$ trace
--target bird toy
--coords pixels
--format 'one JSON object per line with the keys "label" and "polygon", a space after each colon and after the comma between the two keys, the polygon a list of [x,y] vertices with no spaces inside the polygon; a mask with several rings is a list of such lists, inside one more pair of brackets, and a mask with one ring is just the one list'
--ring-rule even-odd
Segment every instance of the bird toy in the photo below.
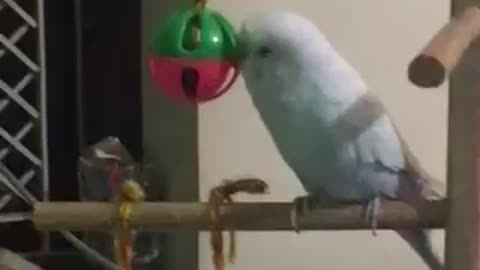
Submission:
{"label": "bird toy", "polygon": [[[211,232],[210,243],[213,250],[212,260],[216,270],[224,270],[225,262],[223,252],[223,236],[221,227],[220,212],[220,207],[224,202],[233,203],[233,195],[239,192],[244,192],[250,194],[264,194],[268,193],[268,184],[259,179],[253,178],[246,178],[233,181],[231,180],[224,180],[222,184],[211,189],[208,201],[208,216],[209,216]],[[230,237],[229,256],[229,262],[233,264],[236,254],[236,245],[234,230],[229,230]]]}
{"label": "bird toy", "polygon": [[171,13],[154,28],[152,45],[148,59],[148,67],[153,82],[158,90],[174,100],[196,104],[206,102],[219,97],[227,92],[236,80],[239,74],[236,62],[236,38],[234,29],[230,22],[217,11],[207,8],[207,0],[195,0],[193,5],[181,8]]}
{"label": "bird toy", "polygon": [[119,264],[121,270],[132,270],[131,264],[132,256],[132,251],[133,233],[130,227],[130,220],[132,212],[132,204],[138,202],[145,200],[145,193],[138,183],[133,180],[126,180],[121,186],[118,197],[118,205],[119,227],[115,233],[116,235],[114,239],[115,256],[118,266]]}

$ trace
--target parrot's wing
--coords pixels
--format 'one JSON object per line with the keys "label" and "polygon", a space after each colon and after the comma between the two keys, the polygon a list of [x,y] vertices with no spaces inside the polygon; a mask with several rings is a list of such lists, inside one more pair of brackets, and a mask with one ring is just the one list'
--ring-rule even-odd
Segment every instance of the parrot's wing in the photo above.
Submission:
{"label": "parrot's wing", "polygon": [[[374,95],[369,94],[359,98],[364,101],[358,101],[353,105],[359,108],[353,110],[360,116],[356,116],[356,120],[363,119],[356,125],[363,124],[367,124],[363,128],[363,132],[358,129],[357,138],[353,140],[357,150],[355,151],[359,161],[365,165],[374,162],[378,162],[385,166],[385,171],[396,171],[401,181],[408,187],[421,187],[420,192],[414,192],[414,194],[398,194],[399,199],[409,201],[410,199],[433,200],[443,199],[445,195],[445,189],[443,183],[433,178],[421,165],[408,146],[391,119],[383,105]],[[415,229],[401,230],[396,230],[399,235],[414,249],[432,270],[444,270],[443,266],[437,255],[433,252],[431,241],[427,231],[420,228]],[[382,173],[377,170],[374,174],[370,174],[371,178],[374,175],[381,179],[380,181],[389,181],[389,173]],[[390,185],[387,183],[383,183],[384,187]]]}
{"label": "parrot's wing", "polygon": [[379,164],[389,171],[405,175],[407,177],[401,177],[402,181],[414,181],[405,186],[411,186],[420,185],[422,189],[422,197],[429,199],[436,199],[443,198],[445,194],[445,189],[443,183],[433,178],[420,164],[413,154],[393,123],[386,109],[378,98],[370,92],[358,98],[342,115],[336,122],[336,129],[343,140],[353,143],[357,159],[359,164]]}

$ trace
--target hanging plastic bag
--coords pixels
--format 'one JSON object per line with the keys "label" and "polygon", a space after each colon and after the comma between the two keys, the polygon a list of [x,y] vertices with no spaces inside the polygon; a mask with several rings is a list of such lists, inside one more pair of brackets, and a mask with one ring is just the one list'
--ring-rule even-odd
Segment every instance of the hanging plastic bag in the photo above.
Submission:
{"label": "hanging plastic bag", "polygon": [[[119,189],[124,181],[128,179],[135,179],[143,188],[147,184],[141,176],[140,164],[136,164],[127,149],[123,146],[118,138],[114,137],[107,137],[98,142],[85,150],[79,158],[78,173],[80,192],[80,199],[83,201],[113,202],[116,198]],[[150,269],[157,260],[160,255],[160,250],[159,239],[155,234],[142,232],[137,232],[134,237],[133,250],[133,263],[136,269]],[[85,242],[108,258],[113,258],[113,239],[111,233],[93,232],[95,233],[86,233],[85,238]]]}

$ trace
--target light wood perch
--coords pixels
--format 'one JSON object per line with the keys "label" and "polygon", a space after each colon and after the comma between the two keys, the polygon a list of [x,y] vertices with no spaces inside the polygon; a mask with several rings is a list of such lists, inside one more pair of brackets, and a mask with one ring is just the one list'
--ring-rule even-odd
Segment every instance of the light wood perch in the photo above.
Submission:
{"label": "light wood perch", "polygon": [[422,87],[437,87],[441,85],[452,70],[454,69],[468,47],[477,39],[480,34],[480,9],[476,7],[469,7],[462,12],[459,17],[455,17],[438,32],[423,50],[409,65],[408,74],[410,81],[416,85]]}
{"label": "light wood perch", "polygon": [[[109,231],[116,223],[116,205],[107,203],[87,202],[76,203],[72,202],[42,202],[35,205],[33,217],[33,221],[37,229],[49,231],[69,230],[74,231]],[[174,230],[205,231],[210,230],[207,210],[209,205],[201,203],[152,202],[134,204],[130,223],[134,228],[145,231],[170,231]],[[219,226],[223,229],[231,229],[243,231],[284,231],[293,230],[290,220],[291,203],[235,203],[233,204],[225,204],[220,208]],[[447,208],[445,201],[438,201],[422,205],[415,208],[400,202],[384,202],[378,220],[378,229],[385,229],[414,227],[443,228],[445,224]],[[328,207],[316,210],[311,215],[300,218],[300,227],[304,230],[358,230],[371,229],[364,221],[364,208],[359,205],[349,205],[351,206]]]}

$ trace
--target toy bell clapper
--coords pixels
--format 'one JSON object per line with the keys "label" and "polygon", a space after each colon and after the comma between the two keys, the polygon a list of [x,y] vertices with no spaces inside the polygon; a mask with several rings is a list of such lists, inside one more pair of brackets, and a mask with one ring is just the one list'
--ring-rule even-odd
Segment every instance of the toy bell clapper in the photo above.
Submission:
{"label": "toy bell clapper", "polygon": [[228,91],[238,77],[238,69],[235,63],[236,38],[234,28],[219,12],[206,8],[205,1],[196,1],[194,6],[180,9],[172,13],[155,29],[151,51],[148,61],[150,74],[157,88],[175,100],[196,103],[206,102],[215,99]]}

